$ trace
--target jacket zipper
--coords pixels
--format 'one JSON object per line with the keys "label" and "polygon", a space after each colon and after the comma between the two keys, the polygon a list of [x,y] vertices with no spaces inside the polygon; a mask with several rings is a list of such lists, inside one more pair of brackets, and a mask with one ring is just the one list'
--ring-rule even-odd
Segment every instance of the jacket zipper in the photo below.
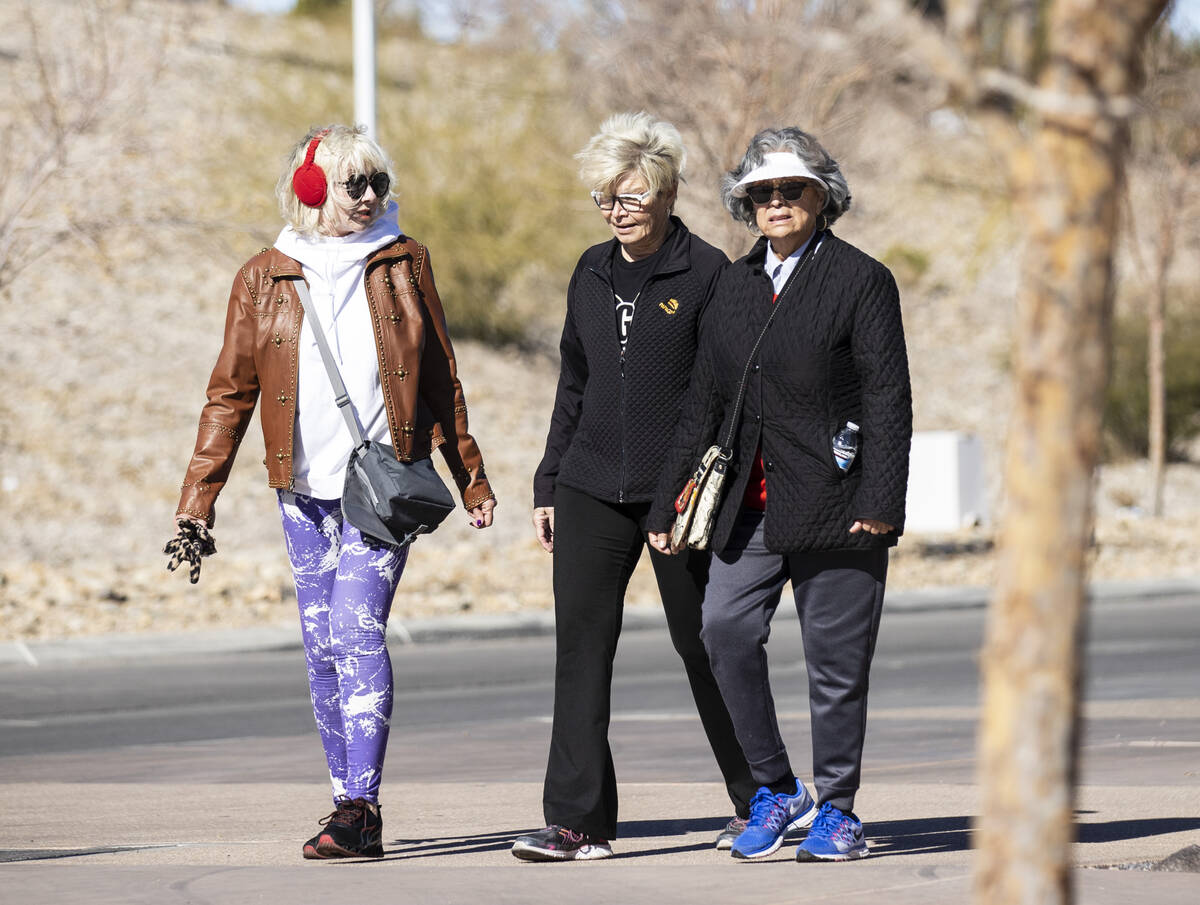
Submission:
{"label": "jacket zipper", "polygon": [[[620,439],[620,457],[618,481],[618,503],[624,503],[625,463],[626,452],[625,439],[625,418],[626,396],[625,371],[625,353],[618,333],[617,337],[618,349],[619,381],[620,379],[618,427]],[[589,270],[593,273],[609,288],[613,304],[613,317],[612,321],[615,331],[615,317],[616,295],[611,280],[602,271],[595,267],[589,266]],[[634,300],[634,314],[636,317],[636,302],[640,291]],[[632,330],[632,319],[630,325]]]}
{"label": "jacket zipper", "polygon": [[[619,405],[620,460],[618,491],[618,502],[623,504],[626,469],[626,419],[627,399],[625,366],[626,362],[625,347],[620,344],[620,338],[618,334],[620,396]],[[633,299],[633,318],[630,322],[628,339],[632,336],[634,321],[637,316],[637,302],[647,286],[657,277],[658,273],[651,273]],[[589,270],[608,286],[613,299],[614,317],[613,321],[615,330],[615,307],[617,298],[610,279],[596,267],[589,266]]]}
{"label": "jacket zipper", "polygon": [[619,357],[620,382],[619,429],[621,441],[621,457],[619,473],[618,494],[618,502],[623,502],[623,492],[625,480],[625,461],[626,455],[625,432],[626,388],[625,375],[625,357],[624,350],[622,347]]}
{"label": "jacket zipper", "polygon": [[[619,426],[621,441],[621,456],[618,493],[618,502],[624,502],[624,491],[627,453],[626,448],[626,422],[627,400],[625,365],[626,363],[625,346],[632,335],[633,321],[637,315],[637,302],[645,287],[644,284],[632,301],[633,312],[625,345],[620,345],[619,356],[620,387]],[[614,290],[613,296],[615,309],[616,298]],[[654,277],[647,278],[647,283]]]}

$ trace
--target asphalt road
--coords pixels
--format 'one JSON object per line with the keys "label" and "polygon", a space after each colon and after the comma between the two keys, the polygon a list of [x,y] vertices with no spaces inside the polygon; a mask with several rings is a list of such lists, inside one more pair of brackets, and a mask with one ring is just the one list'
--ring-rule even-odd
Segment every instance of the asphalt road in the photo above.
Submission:
{"label": "asphalt road", "polygon": [[[834,901],[848,905],[958,905],[972,899],[971,819],[980,812],[974,739],[979,717],[977,663],[984,611],[949,607],[935,611],[886,613],[877,653],[859,810],[868,824],[873,856],[851,866],[795,864],[789,844],[765,862],[737,863],[711,847],[729,808],[665,630],[627,631],[616,666],[611,742],[622,790],[615,858],[558,869],[520,862],[507,853],[513,837],[541,825],[540,791],[550,727],[553,645],[547,637],[392,647],[398,689],[383,790],[387,810],[385,857],[377,862],[303,862],[298,847],[329,806],[325,767],[310,713],[301,651],[155,656],[153,646],[129,658],[0,666],[0,900],[101,905],[239,905],[244,902],[330,902],[346,898],[437,905],[570,900],[585,905],[666,905],[749,900],[780,905]],[[1200,593],[1098,602],[1093,606],[1072,878],[1081,904],[1192,905],[1200,888],[1196,874],[1144,870],[1200,841]],[[769,648],[777,702],[796,771],[805,771],[809,741],[804,672],[795,618],[780,616]]]}
{"label": "asphalt road", "polygon": [[[153,657],[32,668],[23,666],[0,667],[0,781],[18,781],[52,763],[60,781],[184,779],[190,769],[214,781],[262,774],[283,782],[314,780],[323,766],[307,696],[302,653],[292,650],[165,659]],[[410,781],[485,780],[539,781],[543,772],[552,705],[553,641],[547,637],[391,647],[397,687],[388,765]],[[1120,772],[1126,784],[1155,784],[1200,770],[1200,717],[1194,706],[1200,675],[1200,596],[1093,603],[1087,644],[1083,781]],[[873,672],[865,777],[919,783],[935,763],[939,779],[969,779],[973,772],[978,693],[977,657],[983,630],[982,609],[950,609],[919,613],[888,613],[883,621]],[[615,668],[612,741],[621,781],[709,781],[718,779],[665,630],[626,631]],[[808,749],[807,706],[799,630],[794,618],[780,616],[768,647],[776,700],[797,771],[803,771]],[[182,753],[220,749],[226,758],[189,759]],[[122,758],[105,757],[104,751],[121,748]],[[238,763],[241,750],[253,764]]]}

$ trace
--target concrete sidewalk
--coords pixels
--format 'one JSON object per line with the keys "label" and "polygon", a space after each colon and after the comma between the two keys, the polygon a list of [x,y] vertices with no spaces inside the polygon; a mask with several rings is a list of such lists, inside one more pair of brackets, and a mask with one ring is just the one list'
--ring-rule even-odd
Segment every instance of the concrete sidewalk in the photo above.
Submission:
{"label": "concrete sidewalk", "polygon": [[[197,903],[371,901],[413,903],[526,903],[559,901],[629,905],[712,902],[962,905],[972,900],[970,826],[979,804],[975,786],[948,784],[864,785],[859,798],[868,806],[872,857],[852,864],[796,864],[792,857],[799,832],[776,855],[758,862],[737,862],[711,846],[727,815],[723,790],[713,783],[623,783],[622,822],[613,860],[573,864],[532,864],[518,861],[507,851],[515,835],[529,830],[530,802],[540,799],[540,785],[529,783],[392,783],[384,803],[385,858],[378,862],[304,862],[300,856],[301,838],[328,804],[318,784],[45,784],[0,785],[0,860],[0,885],[8,902]],[[1077,902],[1089,905],[1128,905],[1133,901],[1172,905],[1200,901],[1200,875],[1129,869],[1131,863],[1158,860],[1194,842],[1199,822],[1195,790],[1176,787],[1139,787],[1134,797],[1121,787],[1083,787],[1079,797],[1079,842],[1075,845]]]}
{"label": "concrete sidewalk", "polygon": [[[51,641],[0,641],[0,665],[38,666],[75,661],[295,649],[302,647],[298,619],[273,626],[219,630],[203,630],[180,634],[147,633],[93,636]],[[471,614],[406,621],[393,616],[387,627],[392,643],[412,644],[554,635],[554,613],[550,610],[513,613]],[[885,610],[890,613],[986,607],[992,590],[973,586],[887,592]],[[1200,595],[1200,577],[1092,583],[1088,592],[1093,601],[1132,601],[1162,597]],[[627,605],[624,611],[622,631],[665,628],[665,618],[659,605]],[[781,605],[775,618],[794,621],[797,617],[793,607]]]}
{"label": "concrete sidewalk", "polygon": [[[877,763],[857,802],[872,846],[872,857],[850,864],[796,864],[792,854],[801,834],[765,862],[736,862],[711,847],[730,804],[718,782],[659,782],[683,774],[672,758],[657,758],[672,769],[654,774],[631,764],[627,774],[646,781],[621,783],[621,826],[612,860],[575,864],[528,864],[509,855],[512,838],[535,827],[542,784],[528,780],[539,774],[545,751],[535,723],[432,721],[408,733],[383,799],[385,858],[378,862],[304,862],[299,847],[330,807],[319,747],[311,734],[258,737],[257,730],[215,739],[43,753],[0,759],[0,902],[152,905],[369,901],[421,905],[566,902],[618,905],[837,903],[843,905],[965,905],[972,901],[971,824],[980,809],[969,746],[946,751],[943,740],[976,717],[973,707],[947,707],[936,713],[900,700],[872,712],[878,726],[913,723],[912,737],[922,740],[903,758]],[[1091,750],[1078,797],[1074,879],[1077,905],[1193,905],[1200,900],[1200,873],[1151,872],[1147,866],[1200,841],[1200,789],[1195,782],[1195,720],[1200,702],[1193,697],[1162,702],[1098,700],[1085,706],[1085,720],[1123,719],[1149,711],[1172,730],[1165,742],[1152,723],[1137,739],[1161,749],[1129,745],[1128,734],[1106,734]],[[115,639],[110,637],[29,646],[29,654],[46,662],[296,647],[299,633],[286,629]],[[546,614],[500,619],[476,617],[402,626],[409,642],[546,634],[553,622]],[[1094,597],[1116,603],[1122,615],[1139,612],[1123,603],[1158,596],[1200,602],[1200,582],[1154,582],[1094,588]],[[987,594],[962,591],[888,596],[893,611],[981,606]],[[614,730],[632,750],[650,751],[649,724],[630,723]],[[630,608],[626,628],[661,627],[658,608]],[[15,687],[39,682],[39,672],[24,658],[5,672]],[[415,657],[443,658],[450,646],[412,651]],[[655,726],[655,734],[680,731],[681,722]],[[436,770],[418,774],[413,764],[432,764]],[[779,618],[796,618],[787,606]]]}

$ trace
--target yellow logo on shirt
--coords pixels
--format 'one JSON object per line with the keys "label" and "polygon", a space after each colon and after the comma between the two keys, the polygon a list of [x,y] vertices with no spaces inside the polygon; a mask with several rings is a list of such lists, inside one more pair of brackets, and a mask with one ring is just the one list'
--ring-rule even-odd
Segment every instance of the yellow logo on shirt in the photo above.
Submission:
{"label": "yellow logo on shirt", "polygon": [[667,301],[659,303],[659,307],[669,315],[673,315],[678,311],[679,303],[676,299],[672,298]]}

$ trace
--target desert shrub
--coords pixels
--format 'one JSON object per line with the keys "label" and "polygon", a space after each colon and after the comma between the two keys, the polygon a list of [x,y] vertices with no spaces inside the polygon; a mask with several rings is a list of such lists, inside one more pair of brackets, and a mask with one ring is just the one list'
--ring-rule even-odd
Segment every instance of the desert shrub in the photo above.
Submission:
{"label": "desert shrub", "polygon": [[925,250],[902,243],[895,243],[888,248],[882,258],[882,262],[891,270],[897,282],[903,285],[912,285],[920,281],[930,266],[929,254]]}
{"label": "desert shrub", "polygon": [[[555,333],[562,320],[564,294],[574,263],[585,247],[610,235],[575,174],[574,152],[584,143],[594,124],[567,94],[561,60],[551,51],[521,51],[484,44],[443,45],[389,17],[382,22],[377,49],[377,133],[396,164],[401,229],[429,247],[437,282],[454,335],[517,345]],[[265,81],[256,112],[269,134],[292,138],[312,125],[352,118],[352,68],[344,64],[350,45],[349,15],[320,21],[296,20],[297,33],[321,35],[321,43],[305,45],[305,67],[292,66],[285,59],[260,74]],[[274,159],[243,192],[258,205],[245,219],[263,219],[263,241],[270,242],[275,226],[264,178],[274,179]],[[285,140],[269,156],[282,157]]]}
{"label": "desert shrub", "polygon": [[[380,104],[380,135],[397,162],[401,227],[429,247],[439,288],[455,332],[490,341],[519,343],[532,333],[546,332],[530,319],[561,322],[565,290],[575,262],[584,248],[610,235],[576,176],[575,152],[585,141],[591,126],[562,90],[561,64],[549,54],[513,52],[481,45],[428,47],[422,58],[407,58],[414,89],[396,104]],[[517,286],[540,295],[534,299],[513,297]],[[550,275],[550,281],[527,279],[530,270]],[[467,57],[474,70],[464,79]]]}
{"label": "desert shrub", "polygon": [[292,12],[297,15],[322,18],[348,10],[350,6],[350,0],[297,0]]}
{"label": "desert shrub", "polygon": [[[1145,456],[1148,452],[1147,324],[1144,315],[1139,313],[1120,316],[1114,324],[1113,367],[1105,408],[1105,425],[1107,452],[1110,457],[1126,455]],[[1183,444],[1200,434],[1200,329],[1200,311],[1194,289],[1190,298],[1178,297],[1170,300],[1165,334],[1166,432],[1168,454],[1181,455]]]}

